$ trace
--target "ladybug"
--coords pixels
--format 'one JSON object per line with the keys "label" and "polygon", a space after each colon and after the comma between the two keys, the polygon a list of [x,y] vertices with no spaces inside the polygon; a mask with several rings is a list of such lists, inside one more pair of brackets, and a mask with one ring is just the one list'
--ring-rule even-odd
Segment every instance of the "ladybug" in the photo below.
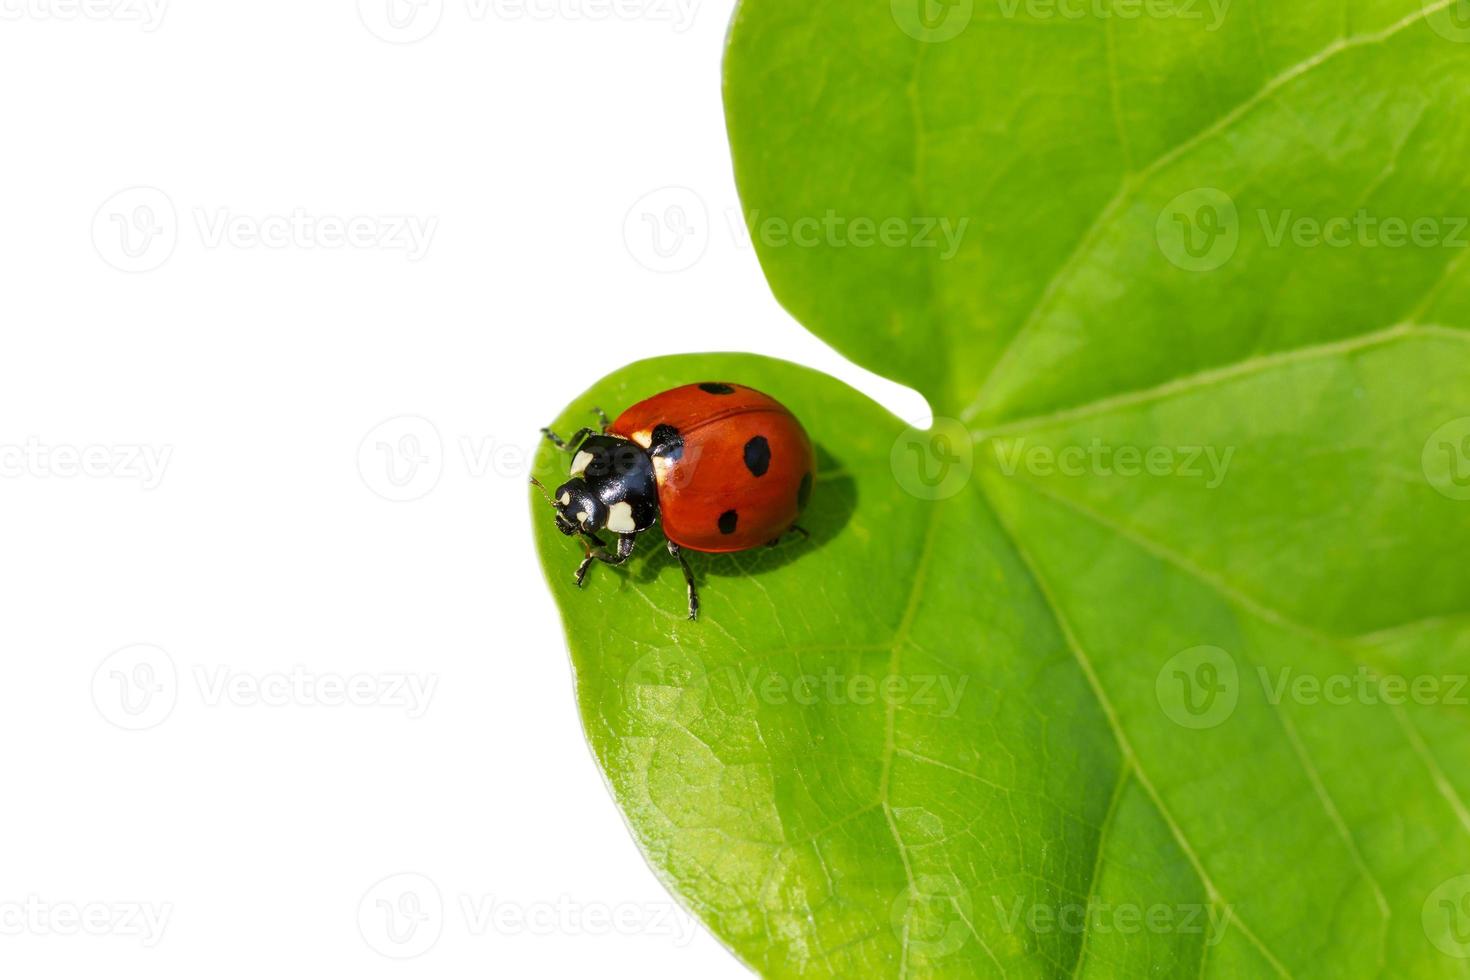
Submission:
{"label": "ladybug", "polygon": [[[568,536],[580,535],[586,543],[585,556],[574,574],[580,587],[593,561],[618,566],[630,559],[638,536],[661,521],[669,553],[679,562],[687,585],[689,620],[697,619],[699,603],[694,577],[683,552],[732,553],[777,543],[788,530],[808,536],[795,522],[808,503],[815,475],[814,447],[798,419],[777,400],[748,386],[708,382],[674,388],[635,404],[612,421],[596,408],[601,430],[583,428],[565,441],[548,428],[541,431],[552,444],[571,455],[570,479],[555,490],[552,501],[557,529]],[[597,534],[605,530],[618,536],[613,551]]]}

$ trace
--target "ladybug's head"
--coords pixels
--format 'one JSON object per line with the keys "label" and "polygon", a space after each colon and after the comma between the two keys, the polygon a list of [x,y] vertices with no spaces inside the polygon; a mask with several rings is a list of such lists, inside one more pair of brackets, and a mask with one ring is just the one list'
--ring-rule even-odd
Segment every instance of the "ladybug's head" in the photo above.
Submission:
{"label": "ladybug's head", "polygon": [[556,512],[555,522],[559,531],[568,536],[580,533],[595,533],[606,525],[609,514],[608,506],[591,490],[583,479],[575,478],[561,485],[554,494],[553,506]]}
{"label": "ladybug's head", "polygon": [[611,436],[591,436],[576,446],[570,468],[570,478],[547,497],[555,512],[555,525],[564,535],[593,534],[605,530],[622,535],[639,533],[653,526],[658,517],[658,491],[652,460],[640,446],[629,440]]}

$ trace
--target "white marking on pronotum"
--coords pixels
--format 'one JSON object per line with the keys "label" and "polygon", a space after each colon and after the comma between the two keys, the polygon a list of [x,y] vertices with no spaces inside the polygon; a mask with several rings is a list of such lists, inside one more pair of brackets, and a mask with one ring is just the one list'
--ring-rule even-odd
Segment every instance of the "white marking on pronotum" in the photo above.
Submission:
{"label": "white marking on pronotum", "polygon": [[570,492],[564,492],[559,499],[560,503],[565,506],[570,505],[571,501],[571,497]]}
{"label": "white marking on pronotum", "polygon": [[570,470],[570,475],[576,477],[582,476],[594,458],[592,454],[588,452],[583,451],[577,453],[572,463]]}
{"label": "white marking on pronotum", "polygon": [[636,527],[633,517],[631,503],[624,501],[612,505],[606,527],[611,531],[619,533],[631,533],[635,531]]}

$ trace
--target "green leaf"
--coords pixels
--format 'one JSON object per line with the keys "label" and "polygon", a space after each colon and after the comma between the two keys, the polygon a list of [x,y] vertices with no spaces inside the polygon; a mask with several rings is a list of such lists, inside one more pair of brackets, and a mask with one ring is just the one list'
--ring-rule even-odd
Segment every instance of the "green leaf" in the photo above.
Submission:
{"label": "green leaf", "polygon": [[[760,259],[778,298],[810,328],[856,361],[922,390],[940,418],[919,434],[836,381],[784,363],[726,354],[670,358],[625,367],[573,402],[557,426],[577,429],[594,403],[613,410],[677,383],[738,379],[783,399],[822,448],[808,543],[695,561],[706,613],[685,623],[681,575],[655,540],[629,569],[596,568],[581,592],[570,579],[581,553],[532,496],[542,557],[567,624],[587,736],[653,869],[745,963],[770,976],[1434,976],[1470,973],[1470,347],[1470,262],[1462,216],[1470,213],[1470,26],[1448,2],[1256,3],[1079,4],[1016,0],[869,3],[744,0],[730,38],[726,99],[737,177]],[[854,244],[855,221],[906,223],[902,244]],[[954,248],[922,246],[919,224],[958,232]],[[1311,228],[1343,230],[1345,245],[1312,239]],[[557,481],[566,460],[546,458],[537,475]]]}

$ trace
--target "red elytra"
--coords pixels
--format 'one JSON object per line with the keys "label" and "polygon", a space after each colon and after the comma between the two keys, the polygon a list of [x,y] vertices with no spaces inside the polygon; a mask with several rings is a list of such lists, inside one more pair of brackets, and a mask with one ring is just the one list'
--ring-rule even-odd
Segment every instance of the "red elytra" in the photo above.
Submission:
{"label": "red elytra", "polygon": [[660,519],[665,536],[682,547],[708,553],[737,552],[768,544],[791,528],[806,505],[815,475],[815,453],[806,431],[792,413],[776,399],[752,388],[728,383],[704,383],[677,387],[640,402],[620,414],[606,431],[653,451],[656,431],[661,425],[673,428],[682,444],[681,452],[652,453],[658,489]]}

